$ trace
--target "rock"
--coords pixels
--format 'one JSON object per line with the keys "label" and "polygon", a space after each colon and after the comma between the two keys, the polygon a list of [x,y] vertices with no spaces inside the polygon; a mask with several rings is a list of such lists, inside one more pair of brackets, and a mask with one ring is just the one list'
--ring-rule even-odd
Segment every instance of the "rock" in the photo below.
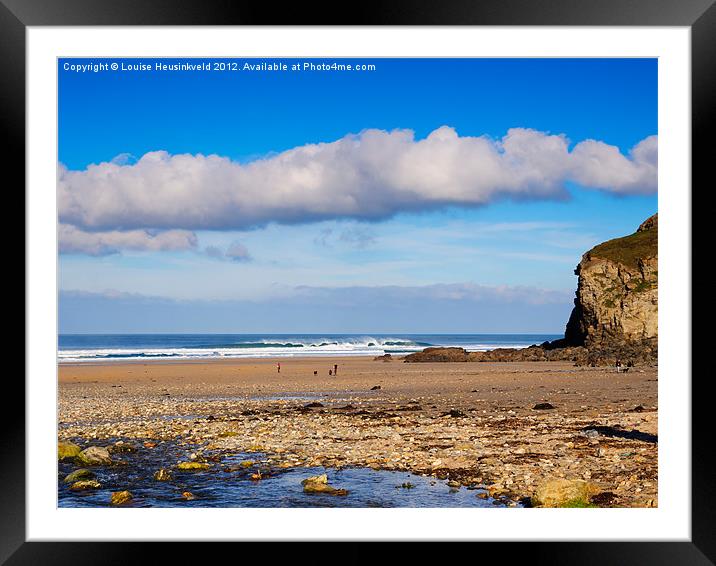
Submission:
{"label": "rock", "polygon": [[79,453],[76,457],[77,462],[85,466],[91,466],[108,465],[112,464],[112,459],[108,450],[104,447],[90,446]]}
{"label": "rock", "polygon": [[555,407],[549,403],[543,402],[545,403],[539,403],[535,405],[534,405],[533,409],[536,410],[547,410],[554,409]]}
{"label": "rock", "polygon": [[420,352],[415,352],[404,357],[404,363],[430,362],[467,362],[469,357],[467,352],[464,348],[452,347],[429,347]]}
{"label": "rock", "polygon": [[81,448],[77,445],[71,442],[58,442],[58,460],[62,460],[71,458],[75,458],[81,451]]}
{"label": "rock", "polygon": [[390,353],[386,353],[386,354],[379,356],[374,357],[373,359],[374,361],[378,361],[389,362],[393,360],[393,358],[391,354]]}
{"label": "rock", "polygon": [[125,491],[112,492],[110,501],[111,505],[123,505],[129,502],[133,499],[131,492],[124,490]]}
{"label": "rock", "polygon": [[184,491],[183,493],[182,491],[182,498],[188,501],[197,499],[196,498],[196,496],[192,493],[188,491]]}
{"label": "rock", "polygon": [[170,471],[168,469],[162,468],[155,472],[153,476],[156,481],[168,481],[172,479],[172,475]]}
{"label": "rock", "polygon": [[110,454],[121,453],[132,453],[137,451],[137,448],[131,444],[122,441],[118,441],[112,445],[108,446],[107,449]]}
{"label": "rock", "polygon": [[381,388],[381,386],[379,385],[378,385],[371,387],[370,391],[380,390]]}
{"label": "rock", "polygon": [[95,479],[95,474],[91,471],[87,469],[82,468],[72,472],[65,477],[63,481],[65,483],[73,483],[79,480],[84,480]]}
{"label": "rock", "polygon": [[460,488],[461,486],[460,482],[453,480],[447,482],[447,485],[452,488]]}
{"label": "rock", "polygon": [[80,480],[73,483],[70,487],[71,490],[76,491],[88,490],[101,488],[101,484],[97,481],[92,479],[87,479],[85,480]]}
{"label": "rock", "polygon": [[461,411],[456,409],[453,409],[449,411],[448,415],[453,418],[457,418],[466,417],[467,415]]}
{"label": "rock", "polygon": [[548,480],[539,485],[532,498],[532,502],[533,506],[550,507],[579,506],[588,506],[590,503],[590,498],[600,492],[599,489],[593,484],[584,480],[572,480],[559,478]]}
{"label": "rock", "polygon": [[197,462],[191,461],[193,462],[179,462],[177,465],[177,469],[185,471],[206,470],[210,468],[210,464],[202,462]]}
{"label": "rock", "polygon": [[323,474],[318,476],[312,476],[301,481],[302,485],[305,485],[307,483],[317,483],[328,484],[328,481],[327,474]]}
{"label": "rock", "polygon": [[322,403],[318,402],[313,402],[308,404],[307,404],[303,407],[308,408],[321,408],[325,406]]}
{"label": "rock", "polygon": [[343,496],[347,495],[348,491],[344,489],[338,489],[328,485],[328,481],[326,473],[321,475],[310,477],[305,479],[301,482],[305,493],[321,493],[330,495]]}
{"label": "rock", "polygon": [[[654,215],[643,223],[634,234],[602,243],[585,253],[575,271],[579,278],[574,307],[565,331],[565,342],[570,345],[583,345],[590,349],[615,349],[614,355],[619,356],[619,347],[636,346],[634,353],[638,358],[655,359],[656,340],[658,336],[658,216]],[[626,365],[629,358],[621,357],[622,364]],[[616,359],[611,359],[611,366],[615,363]]]}

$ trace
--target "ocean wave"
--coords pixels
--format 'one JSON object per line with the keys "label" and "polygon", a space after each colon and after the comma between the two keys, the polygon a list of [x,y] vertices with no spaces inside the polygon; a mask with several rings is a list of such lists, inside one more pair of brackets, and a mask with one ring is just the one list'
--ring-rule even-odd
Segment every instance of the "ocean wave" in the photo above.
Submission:
{"label": "ocean wave", "polygon": [[292,357],[297,355],[305,356],[368,355],[381,355],[399,347],[401,352],[407,353],[418,351],[431,344],[424,342],[394,339],[378,339],[370,337],[364,337],[340,341],[325,339],[286,342],[268,341],[259,341],[183,346],[160,348],[122,347],[110,348],[61,349],[58,353],[59,362],[122,360],[157,358],[189,359],[204,358]]}
{"label": "ocean wave", "polygon": [[495,336],[430,336],[430,341],[405,337],[376,336],[324,336],[319,335],[268,337],[262,340],[260,336],[247,336],[245,340],[226,335],[217,336],[213,341],[209,335],[128,337],[111,337],[93,336],[91,340],[76,337],[74,343],[62,346],[57,354],[59,362],[121,361],[149,359],[163,359],[182,360],[186,359],[257,358],[311,356],[374,356],[388,353],[399,355],[412,353],[431,346],[460,347],[470,351],[484,351],[499,348],[522,348],[539,341],[530,336],[499,337]]}

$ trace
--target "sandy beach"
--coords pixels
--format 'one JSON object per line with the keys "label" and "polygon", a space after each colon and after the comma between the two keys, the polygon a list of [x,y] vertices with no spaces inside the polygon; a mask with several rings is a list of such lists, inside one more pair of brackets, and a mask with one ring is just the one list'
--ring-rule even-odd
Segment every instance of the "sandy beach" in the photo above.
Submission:
{"label": "sandy beach", "polygon": [[[404,363],[399,359],[381,361],[363,357],[328,357],[204,361],[60,364],[59,371],[59,439],[102,445],[117,439],[140,442],[147,451],[161,441],[178,441],[187,446],[187,458],[201,458],[202,451],[265,453],[267,470],[319,466],[338,468],[358,466],[384,470],[403,470],[436,477],[456,487],[484,488],[487,494],[508,503],[524,502],[541,482],[553,478],[584,479],[599,487],[600,494],[593,500],[601,506],[656,506],[657,498],[657,369],[643,366],[618,375],[612,368],[575,367],[567,362],[479,363]],[[338,376],[327,375],[333,364],[338,364]],[[535,409],[542,402],[554,408]]]}

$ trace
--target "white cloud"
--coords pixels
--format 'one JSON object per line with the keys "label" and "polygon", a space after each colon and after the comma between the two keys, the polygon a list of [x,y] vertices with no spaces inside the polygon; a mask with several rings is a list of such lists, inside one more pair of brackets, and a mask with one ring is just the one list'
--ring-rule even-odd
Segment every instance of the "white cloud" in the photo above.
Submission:
{"label": "white cloud", "polygon": [[563,197],[565,181],[619,193],[652,193],[656,191],[657,139],[654,135],[637,144],[627,156],[617,148],[592,139],[577,144],[570,152],[567,137],[521,128],[511,129],[500,141],[482,137],[459,136],[453,128],[444,126],[432,132],[426,139],[416,140],[411,130],[367,130],[358,135],[348,135],[332,143],[308,144],[244,165],[216,155],[171,155],[163,151],[149,152],[134,163],[106,162],[75,172],[59,166],[58,191],[60,221],[86,231],[103,231],[81,238],[100,240],[88,248],[119,247],[120,234],[147,241],[158,239],[132,231],[146,229],[165,230],[184,229],[243,230],[273,222],[298,223],[337,218],[380,220],[400,212],[430,209],[448,205],[476,206],[488,204],[499,199],[543,199]]}
{"label": "white cloud", "polygon": [[106,255],[118,252],[123,249],[141,251],[167,251],[186,250],[195,248],[197,244],[197,237],[193,232],[185,230],[169,230],[153,233],[147,230],[140,230],[93,232],[84,231],[73,226],[65,224],[60,224],[58,230],[59,252],[69,254]]}
{"label": "white cloud", "polygon": [[638,143],[630,152],[629,156],[624,156],[617,148],[596,140],[587,140],[577,144],[571,155],[571,176],[576,182],[587,186],[607,189],[619,193],[627,193],[648,194],[656,191],[658,160],[658,143],[657,136],[650,136]]}

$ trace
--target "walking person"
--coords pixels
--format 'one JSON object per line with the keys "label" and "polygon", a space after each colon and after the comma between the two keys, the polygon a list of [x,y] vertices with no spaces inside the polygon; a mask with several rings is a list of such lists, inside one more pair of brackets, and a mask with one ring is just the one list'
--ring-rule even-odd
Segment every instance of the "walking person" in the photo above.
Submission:
{"label": "walking person", "polygon": [[280,362],[277,362],[277,373],[280,373],[281,369],[281,365]]}
{"label": "walking person", "polygon": [[334,366],[333,373],[335,377],[337,374],[338,369],[338,365],[336,364],[334,364]]}

